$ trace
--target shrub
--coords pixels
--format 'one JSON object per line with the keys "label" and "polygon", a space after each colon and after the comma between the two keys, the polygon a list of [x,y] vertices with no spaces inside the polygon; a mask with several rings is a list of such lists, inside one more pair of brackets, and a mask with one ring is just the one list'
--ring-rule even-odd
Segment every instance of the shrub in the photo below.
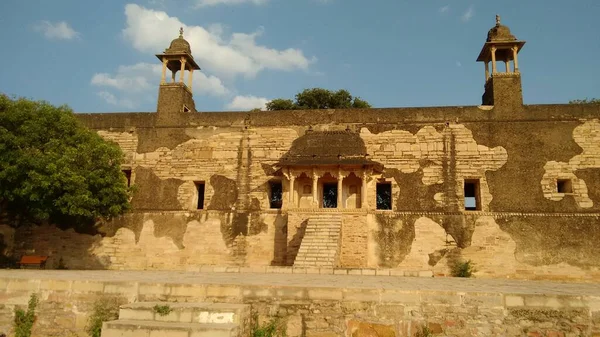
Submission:
{"label": "shrub", "polygon": [[462,260],[457,260],[452,266],[452,271],[451,269],[452,276],[457,277],[466,277],[464,278],[472,277],[476,270],[473,265],[471,260],[464,261]]}
{"label": "shrub", "polygon": [[32,328],[35,321],[35,310],[39,302],[38,298],[36,294],[32,294],[29,300],[28,304],[27,311],[19,308],[15,309],[15,316],[14,323],[15,337],[30,337]]}
{"label": "shrub", "polygon": [[90,337],[101,337],[101,331],[103,322],[114,320],[118,319],[120,300],[117,298],[109,298],[105,297],[101,298],[94,302],[92,314],[90,316],[86,327],[86,331]]}
{"label": "shrub", "polygon": [[256,326],[252,333],[252,337],[286,337],[285,327],[282,324],[281,320],[279,318],[275,318],[261,326]]}
{"label": "shrub", "polygon": [[420,330],[416,332],[415,337],[429,337],[433,336],[432,332],[431,331],[427,326],[423,325]]}
{"label": "shrub", "polygon": [[161,316],[165,316],[169,314],[172,310],[172,308],[168,305],[158,305],[158,304],[153,307],[154,312],[159,314]]}

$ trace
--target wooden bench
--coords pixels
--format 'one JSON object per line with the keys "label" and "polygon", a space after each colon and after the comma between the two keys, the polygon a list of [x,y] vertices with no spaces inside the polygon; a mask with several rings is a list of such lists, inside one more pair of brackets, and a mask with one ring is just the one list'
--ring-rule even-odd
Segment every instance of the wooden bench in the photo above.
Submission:
{"label": "wooden bench", "polygon": [[48,256],[31,256],[25,255],[23,256],[22,256],[19,263],[21,269],[22,268],[30,268],[45,269],[45,265],[48,258]]}

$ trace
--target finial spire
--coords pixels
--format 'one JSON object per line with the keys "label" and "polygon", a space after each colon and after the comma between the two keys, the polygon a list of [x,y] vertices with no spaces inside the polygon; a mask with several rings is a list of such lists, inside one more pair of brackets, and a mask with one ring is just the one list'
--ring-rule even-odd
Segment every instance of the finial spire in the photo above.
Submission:
{"label": "finial spire", "polygon": [[496,25],[500,25],[500,15],[496,15]]}
{"label": "finial spire", "polygon": [[179,34],[180,34],[179,37],[182,38],[183,38],[183,31],[184,33],[183,27],[180,27]]}

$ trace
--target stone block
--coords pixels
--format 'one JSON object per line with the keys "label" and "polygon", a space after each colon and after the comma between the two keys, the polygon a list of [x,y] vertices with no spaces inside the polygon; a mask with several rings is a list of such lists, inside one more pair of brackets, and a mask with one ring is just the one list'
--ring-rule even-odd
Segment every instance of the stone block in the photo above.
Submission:
{"label": "stone block", "polygon": [[104,288],[104,283],[100,282],[87,281],[83,281],[75,280],[72,284],[72,291],[75,292],[83,292],[81,293],[90,292],[103,292]]}
{"label": "stone block", "polygon": [[42,280],[40,284],[40,290],[61,291],[67,291],[71,290],[72,283],[71,281],[53,280]]}
{"label": "stone block", "polygon": [[276,297],[280,298],[283,300],[302,300],[307,299],[308,295],[307,290],[303,288],[298,288],[287,287],[283,288],[279,288],[275,290]]}
{"label": "stone block", "polygon": [[198,299],[202,299],[206,298],[207,290],[205,285],[167,285],[168,290],[169,289],[168,293],[172,296],[183,297],[188,297]]}
{"label": "stone block", "polygon": [[398,290],[384,289],[381,294],[381,303],[398,303],[406,305],[421,305],[421,294],[417,291],[413,291],[405,290],[407,291]]}
{"label": "stone block", "polygon": [[169,290],[171,290],[164,284],[156,284],[140,283],[138,291],[139,295],[165,295],[169,294]]}
{"label": "stone block", "polygon": [[379,302],[380,298],[380,290],[362,289],[345,289],[343,292],[343,297],[345,301],[371,302]]}
{"label": "stone block", "polygon": [[342,290],[333,288],[332,289],[326,288],[309,288],[307,292],[308,292],[308,298],[311,300],[342,300],[343,296]]}
{"label": "stone block", "polygon": [[505,295],[505,306],[508,307],[515,307],[524,306],[525,304],[523,297],[515,295]]}
{"label": "stone block", "polygon": [[347,333],[352,337],[372,336],[383,337],[396,337],[396,330],[394,325],[390,325],[380,324],[362,321],[355,319],[350,319],[347,324]]}
{"label": "stone block", "polygon": [[138,294],[138,286],[137,282],[120,282],[118,283],[105,283],[103,291],[104,293],[113,294],[118,294],[128,296],[130,296]]}
{"label": "stone block", "polygon": [[431,291],[421,292],[421,300],[425,303],[435,305],[439,304],[448,305],[455,305],[457,306],[461,304],[461,295],[457,293],[453,292]]}
{"label": "stone block", "polygon": [[40,280],[30,280],[12,279],[14,280],[10,280],[7,286],[7,292],[20,291],[25,291],[36,292],[40,290]]}
{"label": "stone block", "polygon": [[241,298],[242,294],[241,288],[238,286],[222,286],[208,285],[206,288],[206,297],[218,297]]}

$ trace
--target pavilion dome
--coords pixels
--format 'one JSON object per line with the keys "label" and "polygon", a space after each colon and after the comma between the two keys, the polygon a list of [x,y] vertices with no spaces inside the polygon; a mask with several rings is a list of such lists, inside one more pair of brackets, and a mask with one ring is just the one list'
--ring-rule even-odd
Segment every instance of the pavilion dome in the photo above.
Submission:
{"label": "pavilion dome", "polygon": [[177,54],[186,53],[190,55],[191,55],[191,50],[189,42],[183,38],[183,29],[180,29],[180,33],[179,37],[171,41],[169,48],[165,49],[165,54]]}
{"label": "pavilion dome", "polygon": [[497,42],[516,41],[517,39],[510,31],[509,27],[501,24],[499,16],[496,16],[496,25],[489,30],[487,37],[487,42]]}

